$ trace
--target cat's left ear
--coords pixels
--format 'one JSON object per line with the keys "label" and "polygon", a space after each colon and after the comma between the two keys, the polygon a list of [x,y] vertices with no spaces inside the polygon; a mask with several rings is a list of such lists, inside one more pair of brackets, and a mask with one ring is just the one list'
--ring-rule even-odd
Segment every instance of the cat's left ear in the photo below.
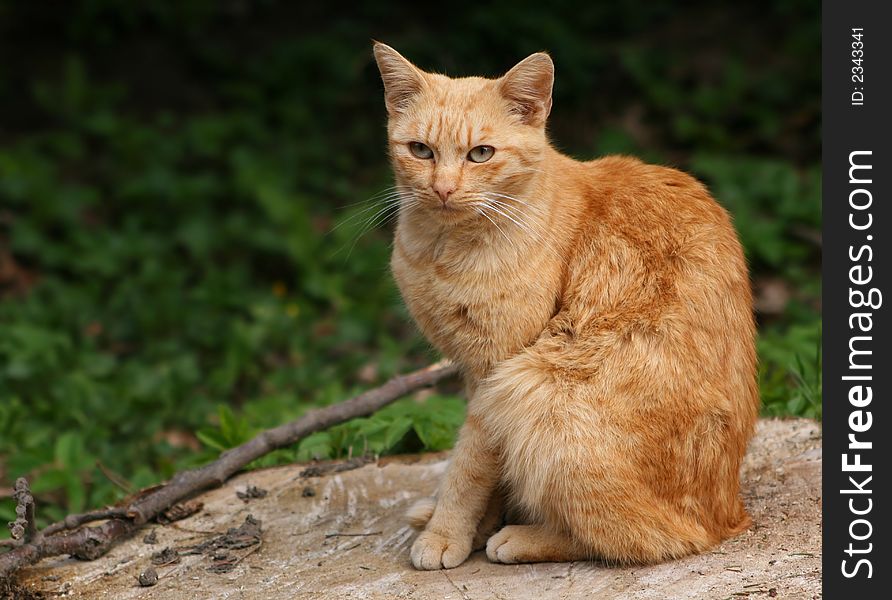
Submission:
{"label": "cat's left ear", "polygon": [[387,110],[390,115],[404,111],[411,102],[412,98],[422,90],[425,84],[423,72],[416,67],[393,48],[380,42],[375,42],[373,49],[385,89],[385,103]]}
{"label": "cat's left ear", "polygon": [[512,102],[512,110],[518,114],[524,123],[532,126],[543,127],[552,107],[552,91],[554,79],[554,65],[548,54],[540,52],[533,54],[522,61],[515,66],[499,80],[500,89],[504,97]]}

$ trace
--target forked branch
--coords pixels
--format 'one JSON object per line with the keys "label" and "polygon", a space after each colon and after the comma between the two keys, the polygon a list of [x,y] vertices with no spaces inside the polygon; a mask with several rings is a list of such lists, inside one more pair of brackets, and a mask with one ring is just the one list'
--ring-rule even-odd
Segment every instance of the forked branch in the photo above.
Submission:
{"label": "forked branch", "polygon": [[[111,546],[131,535],[141,526],[176,504],[212,487],[218,486],[251,462],[275,450],[292,445],[312,433],[326,429],[354,418],[366,416],[416,389],[433,384],[457,372],[455,365],[443,361],[411,373],[393,378],[381,386],[340,403],[310,411],[297,420],[262,432],[249,441],[225,452],[215,461],[202,467],[177,473],[168,483],[138,497],[125,506],[71,516],[38,532],[34,525],[34,502],[26,481],[20,478],[16,483],[16,497],[23,514],[11,524],[22,543],[0,556],[0,579],[8,577],[16,570],[50,556],[69,554],[82,559],[95,559],[109,550]],[[98,519],[108,519],[98,526],[76,528]]]}

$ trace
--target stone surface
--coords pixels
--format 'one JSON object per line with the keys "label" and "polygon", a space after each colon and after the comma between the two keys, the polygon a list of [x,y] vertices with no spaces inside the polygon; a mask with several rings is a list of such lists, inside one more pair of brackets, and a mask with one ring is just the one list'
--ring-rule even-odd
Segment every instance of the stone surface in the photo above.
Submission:
{"label": "stone surface", "polygon": [[[353,470],[317,477],[301,478],[299,465],[247,473],[200,497],[205,508],[194,516],[167,526],[153,525],[92,563],[66,559],[48,559],[24,572],[24,585],[68,598],[215,599],[451,599],[621,599],[819,598],[821,593],[821,426],[808,420],[761,421],[743,470],[744,497],[755,527],[708,553],[650,567],[614,568],[598,563],[499,565],[489,563],[480,551],[455,570],[419,573],[409,564],[408,549],[415,535],[403,522],[402,513],[415,499],[432,494],[447,465],[443,455],[388,459]],[[152,566],[151,555],[168,546],[183,551],[243,523],[249,513],[262,521],[262,544],[223,551],[222,561],[231,563],[229,572],[210,572],[213,555],[183,555],[177,564],[154,566],[160,579],[153,587],[139,587],[138,576]],[[267,491],[266,496],[242,500],[235,495],[252,485]],[[142,541],[153,530],[158,543],[147,544]]]}

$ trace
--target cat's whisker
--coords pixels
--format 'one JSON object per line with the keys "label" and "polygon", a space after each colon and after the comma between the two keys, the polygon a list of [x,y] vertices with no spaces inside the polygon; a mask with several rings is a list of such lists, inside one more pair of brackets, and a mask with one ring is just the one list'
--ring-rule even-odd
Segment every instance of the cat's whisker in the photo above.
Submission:
{"label": "cat's whisker", "polygon": [[481,208],[487,206],[484,204],[476,205],[476,209],[478,213],[489,221],[499,232],[502,236],[511,246],[516,248],[516,245],[495,221],[484,212]]}
{"label": "cat's whisker", "polygon": [[492,198],[485,198],[487,204],[498,208],[507,214],[506,217],[519,221],[528,228],[537,230],[542,229],[544,218],[538,214],[520,207]]}
{"label": "cat's whisker", "polygon": [[[371,211],[377,208],[393,199],[402,195],[401,191],[391,190],[384,194],[381,194],[367,200],[355,204],[353,209],[349,211],[350,213],[339,225],[346,223],[361,217]],[[342,212],[348,212],[346,209]]]}
{"label": "cat's whisker", "polygon": [[361,212],[373,207],[389,200],[407,195],[410,192],[402,190],[391,190],[386,193],[378,196],[364,203],[369,205],[362,208]]}
{"label": "cat's whisker", "polygon": [[526,232],[532,234],[533,232],[528,224],[523,223],[519,221],[515,218],[506,210],[493,203],[489,203],[489,207],[497,213],[503,216],[511,221],[521,229]]}
{"label": "cat's whisker", "polygon": [[[381,225],[400,212],[400,210],[414,206],[418,202],[411,194],[401,193],[381,201],[372,208],[379,208],[374,214],[369,217],[363,216],[364,221],[359,232],[353,239],[347,254],[347,259],[351,255],[353,250],[360,239],[372,229]],[[347,244],[345,243],[335,254],[339,253]],[[384,204],[383,208],[380,204]]]}
{"label": "cat's whisker", "polygon": [[406,198],[400,197],[391,200],[367,220],[364,225],[358,236],[360,237],[373,228],[380,224],[382,216],[386,216],[390,213],[398,212],[400,208],[405,202]]}
{"label": "cat's whisker", "polygon": [[483,198],[486,204],[513,222],[519,227],[528,233],[535,235],[536,232],[533,228],[534,219],[518,207],[509,204],[494,198]]}
{"label": "cat's whisker", "polygon": [[521,198],[500,192],[493,191],[489,190],[485,190],[480,193],[508,199],[513,200],[526,205],[532,206],[528,201]]}
{"label": "cat's whisker", "polygon": [[396,191],[410,190],[411,186],[395,185],[394,186],[390,186],[378,191],[367,199],[351,203],[338,207],[338,210],[344,210],[356,206],[372,202],[389,193]]}
{"label": "cat's whisker", "polygon": [[[516,219],[506,214],[497,207],[492,204],[489,200],[481,198],[482,202],[479,204],[480,208],[484,209],[490,213],[491,220],[497,225],[501,219],[503,225],[511,224],[531,238],[536,239],[537,236],[533,230],[521,220]],[[511,236],[505,235],[506,239],[511,243],[513,248],[519,250],[520,246],[517,239]]]}
{"label": "cat's whisker", "polygon": [[533,225],[531,217],[518,208],[507,203],[496,199],[489,199],[489,202],[494,205],[502,208],[529,226]]}
{"label": "cat's whisker", "polygon": [[554,246],[552,238],[546,237],[544,230],[539,229],[533,229],[531,225],[527,223],[520,223],[517,219],[513,218],[502,208],[501,209],[493,204],[491,199],[481,198],[486,201],[480,205],[513,222],[519,228],[542,247],[546,249],[550,254],[564,264],[566,264],[566,258],[561,255]]}
{"label": "cat's whisker", "polygon": [[345,211],[353,207],[358,207],[357,212],[348,216],[329,231],[329,234],[341,227],[362,218],[370,211],[395,198],[401,197],[411,192],[412,188],[408,186],[396,185],[384,189],[376,193],[367,199],[352,203],[338,208],[339,211]]}
{"label": "cat's whisker", "polygon": [[400,201],[390,206],[385,210],[380,212],[373,222],[370,223],[369,229],[378,227],[389,221],[393,217],[406,207],[404,202]]}
{"label": "cat's whisker", "polygon": [[346,258],[347,260],[352,255],[352,251],[363,236],[371,230],[387,221],[388,219],[397,214],[404,208],[398,204],[385,209],[390,212],[378,213],[378,216],[374,217],[375,223],[371,220],[366,224],[360,232],[354,239],[348,251]]}
{"label": "cat's whisker", "polygon": [[487,191],[483,191],[482,194],[489,196],[494,196],[514,201],[524,205],[525,206],[538,213],[544,215],[544,211],[540,207],[535,205],[516,197],[501,193],[497,192]]}
{"label": "cat's whisker", "polygon": [[[483,191],[484,198],[487,202],[500,207],[504,210],[509,212],[516,217],[532,228],[535,214],[536,220],[541,220],[546,216],[544,211],[539,207],[516,197],[496,192]],[[489,196],[496,196],[518,202],[531,211],[534,215],[528,215],[519,207]],[[546,240],[543,234],[546,234],[548,230],[537,226],[536,232],[527,230],[545,244]]]}
{"label": "cat's whisker", "polygon": [[368,214],[370,212],[374,210],[379,210],[383,207],[391,205],[395,202],[399,202],[403,199],[410,196],[406,193],[402,192],[393,192],[379,199],[374,204],[363,209],[356,215],[354,215],[364,219]]}
{"label": "cat's whisker", "polygon": [[379,209],[384,205],[388,205],[395,201],[400,201],[406,194],[402,192],[390,192],[389,194],[376,200],[368,206],[364,207],[356,213],[349,216],[332,228],[328,233],[329,234],[346,225],[350,224],[354,224],[365,219],[371,211]]}

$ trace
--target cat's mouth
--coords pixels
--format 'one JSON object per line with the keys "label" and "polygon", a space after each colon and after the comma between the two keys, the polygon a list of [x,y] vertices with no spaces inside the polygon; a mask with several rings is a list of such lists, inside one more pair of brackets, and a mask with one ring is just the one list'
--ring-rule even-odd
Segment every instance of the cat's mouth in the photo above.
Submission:
{"label": "cat's mouth", "polygon": [[456,225],[472,220],[478,216],[479,210],[475,207],[479,204],[473,193],[464,192],[453,194],[444,202],[441,198],[430,193],[426,190],[415,190],[411,196],[404,197],[401,203],[401,210],[408,214],[414,213],[445,224]]}
{"label": "cat's mouth", "polygon": [[449,198],[445,202],[438,198],[425,197],[422,203],[427,210],[441,218],[449,219],[451,220],[466,217],[474,213],[473,203],[468,201],[464,198]]}
{"label": "cat's mouth", "polygon": [[443,222],[455,224],[465,222],[477,215],[472,204],[465,202],[454,202],[451,200],[445,203],[438,202],[430,207],[432,212],[436,218]]}

